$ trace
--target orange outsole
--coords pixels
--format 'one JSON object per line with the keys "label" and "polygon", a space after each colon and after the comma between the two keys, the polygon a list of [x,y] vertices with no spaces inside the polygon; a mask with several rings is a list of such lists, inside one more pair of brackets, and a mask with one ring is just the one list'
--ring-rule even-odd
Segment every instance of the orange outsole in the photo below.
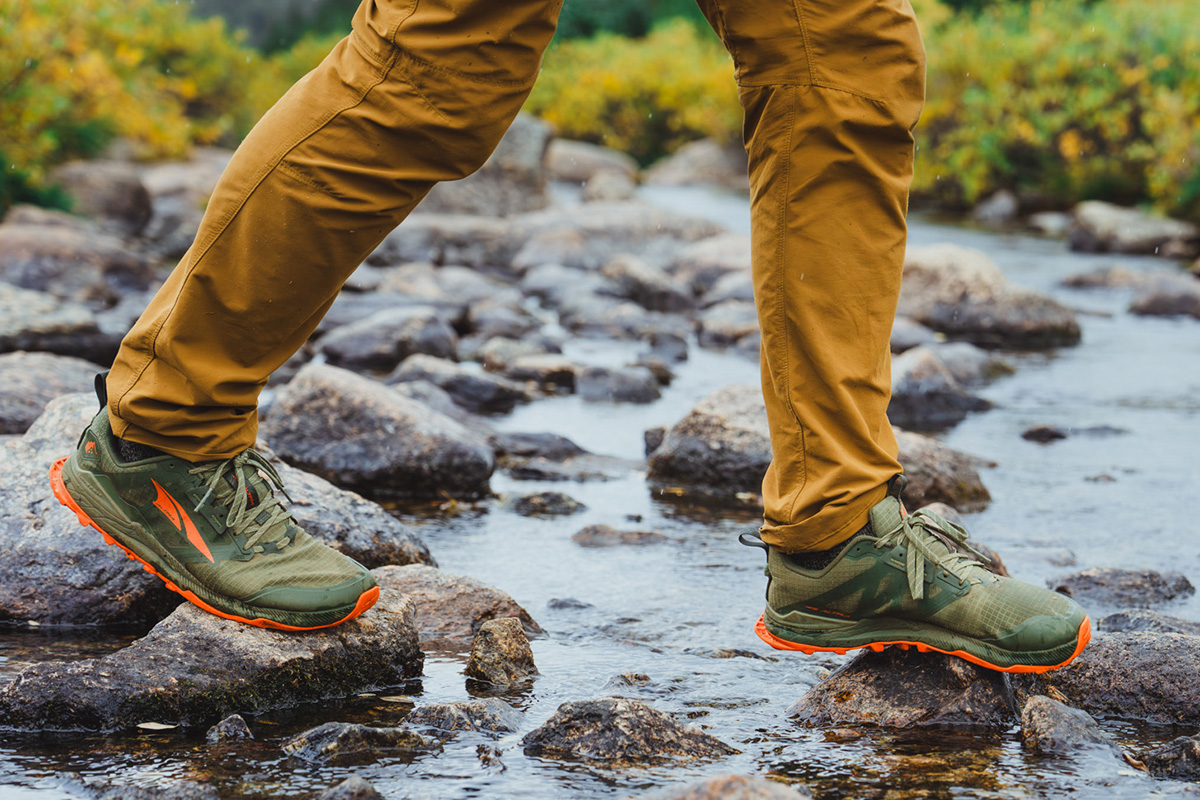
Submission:
{"label": "orange outsole", "polygon": [[378,601],[379,587],[373,587],[359,597],[355,607],[348,615],[330,624],[308,627],[291,626],[262,618],[248,619],[216,609],[189,590],[183,589],[157,571],[97,525],[76,503],[67,490],[61,476],[62,465],[68,458],[63,456],[50,467],[49,477],[53,494],[58,501],[75,513],[80,524],[86,527],[91,527],[101,534],[106,544],[117,546],[131,559],[141,564],[144,570],[158,577],[171,590],[179,594],[192,603],[210,613],[226,619],[261,628],[288,631],[309,631],[335,626],[361,615]]}
{"label": "orange outsole", "polygon": [[886,646],[897,646],[903,649],[915,648],[919,652],[937,652],[961,658],[975,664],[996,671],[1011,673],[1042,673],[1060,668],[1071,662],[1079,655],[1090,640],[1091,634],[1089,618],[1085,617],[1079,628],[1078,644],[1073,653],[1065,660],[1058,664],[1045,666],[1029,665],[1019,665],[1008,667],[1000,667],[967,652],[944,650],[924,643],[900,640],[873,642],[851,647],[826,647],[805,645],[792,642],[777,637],[767,629],[761,614],[755,626],[755,633],[765,642],[775,649],[797,651],[810,655],[817,652],[831,652],[845,655],[849,650],[869,649],[874,652],[882,652]]}

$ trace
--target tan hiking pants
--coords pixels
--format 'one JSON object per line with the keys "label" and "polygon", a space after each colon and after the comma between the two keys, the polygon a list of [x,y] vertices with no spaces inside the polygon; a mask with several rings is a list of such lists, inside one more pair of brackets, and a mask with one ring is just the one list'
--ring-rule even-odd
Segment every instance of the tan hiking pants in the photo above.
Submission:
{"label": "tan hiking pants", "polygon": [[[109,377],[109,411],[116,434],[195,462],[230,457],[255,443],[256,402],[268,376],[306,341],[350,274],[438,181],[462,178],[483,164],[526,99],[553,31],[561,0],[364,0],[354,18],[353,33],[269,111],[244,141],[216,188],[193,246],[124,340]],[[885,414],[890,392],[889,337],[897,300],[906,233],[905,216],[913,150],[911,131],[923,103],[924,54],[908,0],[700,0],[706,15],[734,57],[750,158],[753,276],[762,336],[762,370],[774,459],[764,482],[765,540],[790,551],[827,548],[856,532],[898,468],[895,440]]]}

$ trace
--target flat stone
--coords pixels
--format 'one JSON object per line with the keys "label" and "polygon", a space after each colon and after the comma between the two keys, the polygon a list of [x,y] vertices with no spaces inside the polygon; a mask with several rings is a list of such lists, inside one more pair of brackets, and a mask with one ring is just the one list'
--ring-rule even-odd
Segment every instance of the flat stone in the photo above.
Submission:
{"label": "flat stone", "polygon": [[1072,597],[1083,604],[1094,603],[1110,605],[1143,607],[1195,594],[1195,589],[1185,576],[1176,572],[1160,572],[1152,570],[1130,570],[1103,568],[1091,568],[1059,579],[1048,584],[1056,591]]}
{"label": "flat stone", "polygon": [[459,702],[437,703],[418,706],[404,719],[407,725],[432,730],[439,733],[453,733],[463,731],[477,731],[500,734],[517,732],[524,721],[521,713],[497,697]]}
{"label": "flat stone", "polygon": [[1200,637],[1200,622],[1172,617],[1154,611],[1143,609],[1119,611],[1099,620],[1098,629],[1105,632],[1116,633],[1150,632],[1165,633],[1180,633]]}
{"label": "flat stone", "polygon": [[517,356],[503,371],[506,377],[518,382],[533,381],[545,390],[559,390],[569,393],[575,392],[577,376],[581,368],[560,354],[547,353],[543,354]]}
{"label": "flat stone", "polygon": [[1103,731],[1093,717],[1085,712],[1068,706],[1054,699],[1040,695],[1034,695],[1026,701],[1021,714],[1021,735],[1024,746],[1033,752],[1045,754],[1067,754],[1087,749],[1104,749],[1118,756],[1120,750],[1110,736]]}
{"label": "flat stone", "polygon": [[1193,245],[1200,239],[1200,230],[1193,223],[1149,215],[1137,209],[1121,207],[1107,202],[1091,200],[1079,203],[1073,211],[1076,224],[1069,237],[1072,249],[1087,251],[1107,251],[1143,254],[1154,254],[1174,243]]}
{"label": "flat stone", "polygon": [[508,687],[526,682],[540,674],[536,667],[529,642],[520,619],[508,617],[489,620],[481,624],[473,639],[469,656],[464,672],[467,677],[497,686]]}
{"label": "flat stone", "polygon": [[50,401],[62,395],[74,393],[85,393],[91,390],[96,374],[103,371],[102,367],[81,359],[44,353],[18,352],[0,355],[0,434],[23,434],[40,415]]}
{"label": "flat stone", "polygon": [[621,477],[639,467],[639,463],[631,460],[589,453],[565,437],[546,433],[510,433],[499,435],[494,442],[500,467],[512,477],[520,480],[572,481],[606,480]]}
{"label": "flat stone", "polygon": [[641,800],[799,800],[813,797],[804,787],[785,786],[777,782],[743,775],[725,775],[693,782],[680,786],[668,787],[636,796]]}
{"label": "flat stone", "polygon": [[287,755],[307,762],[341,764],[371,762],[385,755],[394,757],[398,755],[419,753],[437,749],[437,743],[408,729],[399,727],[376,727],[346,722],[328,722],[298,734],[284,743],[282,747]]}

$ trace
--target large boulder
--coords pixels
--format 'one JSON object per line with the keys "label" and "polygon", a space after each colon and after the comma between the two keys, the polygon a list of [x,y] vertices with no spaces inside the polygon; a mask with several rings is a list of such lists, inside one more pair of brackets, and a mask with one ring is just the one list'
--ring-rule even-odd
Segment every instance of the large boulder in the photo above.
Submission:
{"label": "large boulder", "polygon": [[65,663],[47,662],[26,669],[0,693],[0,715],[10,727],[39,730],[112,730],[149,722],[208,727],[233,711],[256,713],[403,684],[421,674],[423,659],[414,626],[414,602],[397,592],[385,589],[375,607],[359,617],[334,628],[297,635],[230,622],[186,603],[132,645],[102,657]]}
{"label": "large boulder", "polygon": [[20,225],[0,224],[0,280],[19,287],[48,293],[60,299],[82,302],[94,308],[104,308],[115,304],[124,292],[149,289],[155,278],[152,265],[131,251],[118,239],[82,228],[53,225]]}
{"label": "large boulder", "polygon": [[152,216],[151,197],[134,166],[126,162],[97,160],[99,161],[72,161],[55,168],[50,175],[50,180],[64,189],[71,200],[73,209],[78,213],[99,218],[121,235],[132,236],[141,233]]}
{"label": "large boulder", "polygon": [[1099,251],[1145,254],[1158,254],[1178,256],[1195,255],[1200,243],[1200,228],[1189,222],[1148,215],[1138,209],[1121,207],[1107,202],[1093,200],[1079,203],[1073,211],[1075,223],[1069,238],[1072,249],[1094,252]]}
{"label": "large boulder", "polygon": [[430,407],[407,398],[377,382],[336,367],[309,364],[279,394],[262,428],[262,434],[283,459],[328,479],[336,485],[357,491],[369,497],[432,498],[448,494],[459,497],[476,497],[486,492],[494,464],[492,452],[483,438]]}
{"label": "large boulder", "polygon": [[909,248],[905,262],[898,312],[949,336],[970,341],[983,347],[1021,349],[1037,349],[1078,344],[1080,338],[1080,327],[1072,312],[1052,299],[1010,283],[988,257],[981,252],[949,244]]}
{"label": "large boulder", "polygon": [[81,359],[44,353],[18,352],[0,355],[0,434],[22,434],[30,427],[50,401],[64,394],[85,393],[91,389],[95,375],[104,368]]}

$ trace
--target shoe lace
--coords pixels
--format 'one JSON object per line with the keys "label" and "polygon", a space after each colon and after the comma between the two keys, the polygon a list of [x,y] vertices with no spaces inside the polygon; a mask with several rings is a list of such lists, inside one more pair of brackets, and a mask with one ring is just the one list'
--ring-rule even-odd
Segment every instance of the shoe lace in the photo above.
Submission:
{"label": "shoe lace", "polygon": [[[906,546],[906,572],[912,597],[918,600],[924,597],[925,567],[926,559],[937,569],[942,569],[962,580],[967,580],[964,568],[974,565],[982,567],[987,558],[967,544],[968,531],[932,512],[920,510],[901,518],[897,526],[877,537],[875,547],[890,547],[899,544]],[[941,541],[949,550],[945,553],[938,552],[931,543],[935,540]]]}
{"label": "shoe lace", "polygon": [[217,496],[217,490],[227,474],[232,474],[235,479],[226,525],[227,529],[245,529],[248,534],[246,546],[262,552],[261,546],[256,547],[269,531],[276,531],[278,535],[265,541],[281,547],[289,543],[286,533],[286,526],[278,524],[291,518],[291,514],[271,491],[265,492],[255,505],[251,506],[249,485],[254,476],[262,476],[273,490],[279,491],[288,501],[292,500],[283,485],[282,479],[274,466],[255,450],[249,449],[234,457],[220,462],[200,464],[188,470],[191,475],[203,475],[208,472],[207,491],[194,508],[198,512]]}

